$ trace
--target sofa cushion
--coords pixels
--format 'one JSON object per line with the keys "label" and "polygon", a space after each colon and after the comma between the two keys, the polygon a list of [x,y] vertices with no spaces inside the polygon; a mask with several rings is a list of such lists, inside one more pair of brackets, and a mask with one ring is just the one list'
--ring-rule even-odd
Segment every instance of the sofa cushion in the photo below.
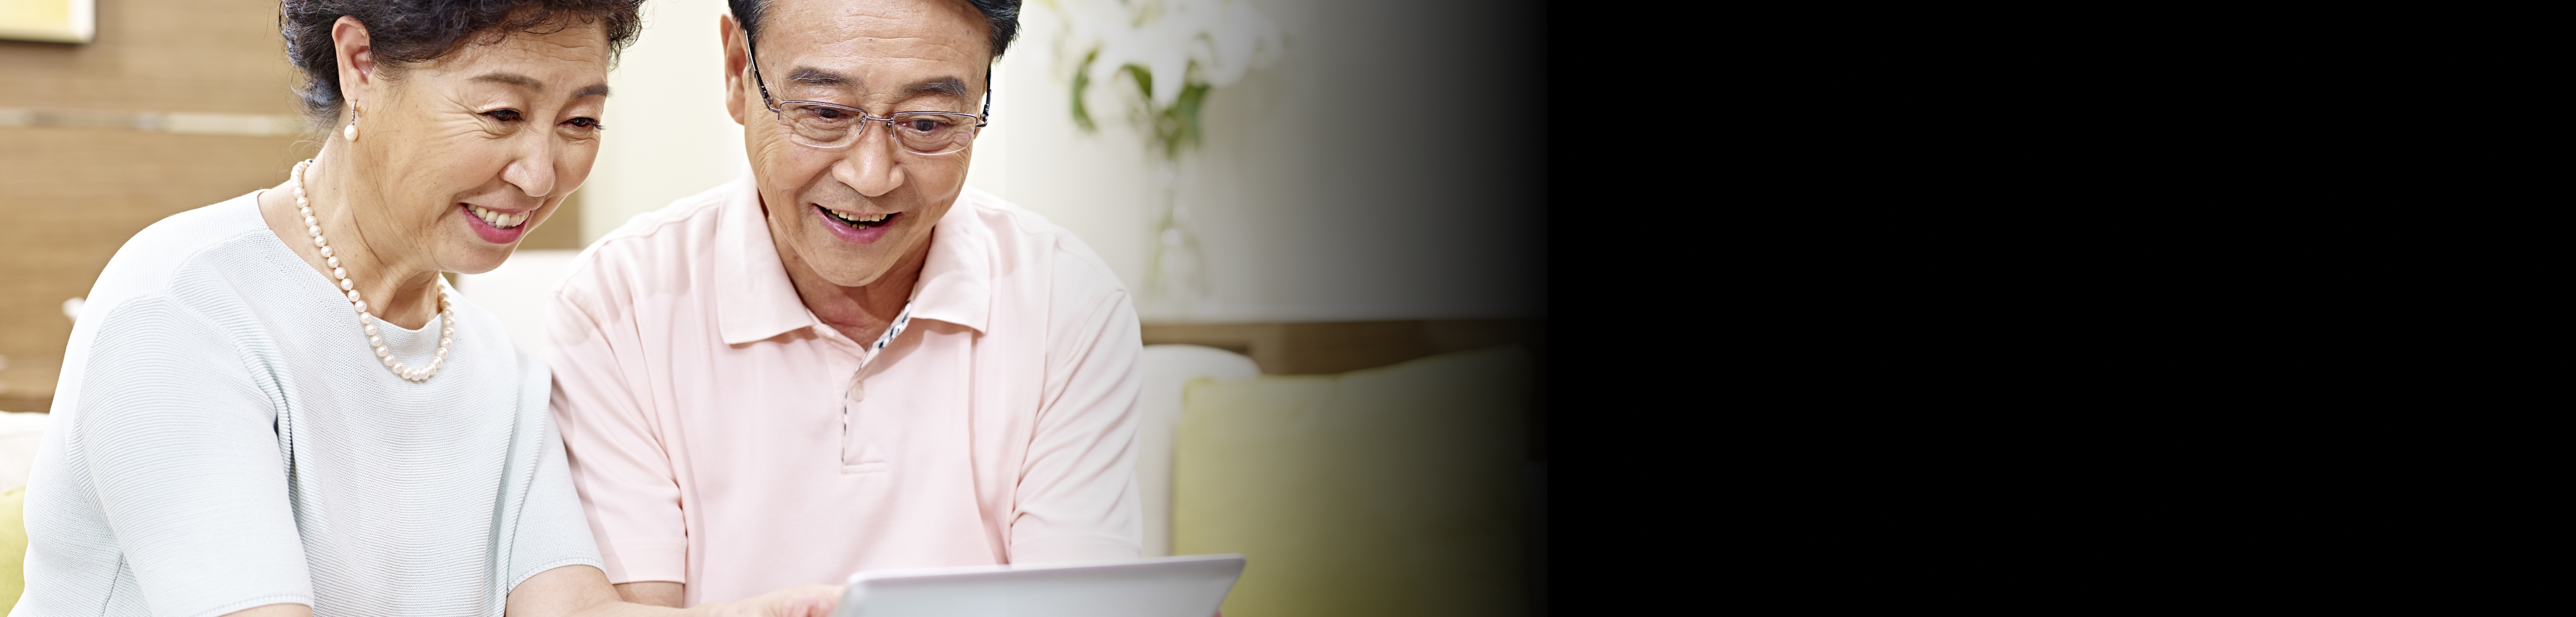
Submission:
{"label": "sofa cushion", "polygon": [[1434,356],[1387,367],[1326,376],[1271,376],[1239,381],[1198,381],[1187,386],[1176,448],[1174,552],[1180,554],[1243,553],[1248,567],[1223,607],[1228,617],[1514,615],[1525,612],[1521,483],[1531,358],[1516,346]]}

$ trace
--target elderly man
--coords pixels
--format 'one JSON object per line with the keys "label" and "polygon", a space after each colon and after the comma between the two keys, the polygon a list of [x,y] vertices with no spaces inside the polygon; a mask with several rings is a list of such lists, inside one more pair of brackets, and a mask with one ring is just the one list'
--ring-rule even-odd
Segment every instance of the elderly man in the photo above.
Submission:
{"label": "elderly man", "polygon": [[791,583],[839,581],[859,570],[1135,557],[1142,532],[1132,469],[1142,349],[1128,292],[1088,246],[1042,217],[963,185],[974,139],[986,116],[989,69],[1017,30],[1017,0],[736,0],[721,22],[728,110],[743,128],[750,161],[747,176],[635,219],[597,242],[572,268],[553,300],[548,334],[555,348],[553,405],[610,580],[632,601],[678,606],[736,599]]}

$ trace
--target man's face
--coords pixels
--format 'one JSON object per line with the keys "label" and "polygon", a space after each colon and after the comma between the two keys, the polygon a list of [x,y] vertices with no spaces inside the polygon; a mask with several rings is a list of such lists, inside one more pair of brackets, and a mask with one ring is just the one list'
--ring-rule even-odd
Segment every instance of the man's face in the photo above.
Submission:
{"label": "man's face", "polygon": [[876,117],[915,111],[978,113],[990,60],[988,25],[976,9],[959,0],[776,0],[763,17],[756,47],[760,80],[754,80],[744,38],[729,15],[720,24],[726,47],[728,107],[744,129],[747,150],[773,235],[790,256],[835,285],[854,288],[875,283],[899,262],[926,249],[935,226],[962,190],[972,150],[924,156],[906,150],[881,123],[866,123],[866,133],[848,145],[822,149],[791,140],[778,114],[768,110],[758,86],[764,80],[772,101],[815,101],[859,108]]}

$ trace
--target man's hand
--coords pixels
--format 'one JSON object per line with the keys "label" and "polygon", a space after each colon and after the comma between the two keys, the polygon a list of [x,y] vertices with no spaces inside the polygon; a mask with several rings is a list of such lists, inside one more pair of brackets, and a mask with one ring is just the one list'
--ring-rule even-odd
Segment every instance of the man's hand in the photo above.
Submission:
{"label": "man's hand", "polygon": [[712,617],[830,617],[844,593],[844,587],[836,585],[806,585],[781,590],[755,597],[718,606],[700,606]]}
{"label": "man's hand", "polygon": [[612,587],[599,569],[584,564],[551,569],[531,577],[517,586],[508,596],[505,611],[507,617],[630,617],[695,615],[713,617],[831,617],[844,587],[828,585],[809,585],[785,589],[749,599],[726,603],[709,603],[686,609],[642,605],[621,601],[619,590]]}
{"label": "man's hand", "polygon": [[630,603],[677,608],[681,607],[684,599],[685,587],[681,582],[646,581],[614,584],[622,601]]}

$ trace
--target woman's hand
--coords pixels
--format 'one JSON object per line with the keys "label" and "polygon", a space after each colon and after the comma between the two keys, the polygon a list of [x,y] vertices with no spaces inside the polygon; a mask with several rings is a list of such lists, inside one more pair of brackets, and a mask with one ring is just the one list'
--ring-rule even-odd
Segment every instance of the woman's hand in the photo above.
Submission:
{"label": "woman's hand", "polygon": [[701,605],[698,609],[705,609],[710,617],[831,617],[844,592],[844,587],[836,585],[806,585],[776,591],[756,597],[716,606]]}

